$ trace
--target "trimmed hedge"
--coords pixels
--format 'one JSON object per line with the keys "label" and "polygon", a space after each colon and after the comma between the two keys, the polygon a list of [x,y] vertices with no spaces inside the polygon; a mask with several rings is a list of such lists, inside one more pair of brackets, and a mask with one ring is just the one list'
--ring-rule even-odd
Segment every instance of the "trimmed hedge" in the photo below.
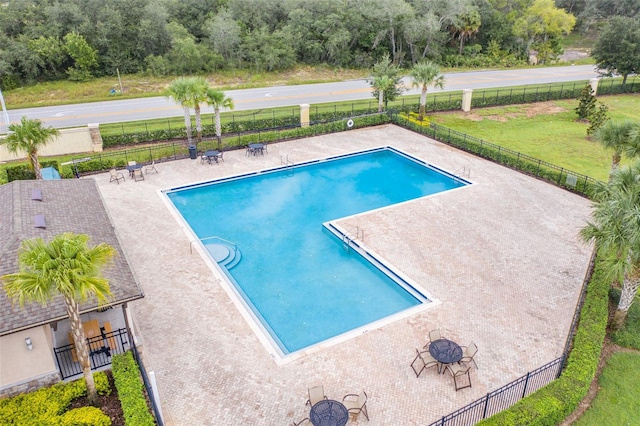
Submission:
{"label": "trimmed hedge", "polygon": [[[61,426],[72,425],[90,425],[107,426],[111,424],[111,419],[98,409],[87,410],[80,408],[71,410],[67,410],[73,400],[86,395],[86,385],[83,378],[69,383],[59,383],[49,387],[40,389],[34,392],[23,394],[10,398],[0,400],[0,424],[5,425],[57,425]],[[106,374],[102,372],[94,373],[94,379],[99,395],[109,395],[111,391]]]}
{"label": "trimmed hedge", "polygon": [[156,425],[154,418],[150,412],[145,398],[144,387],[137,364],[131,352],[128,351],[122,354],[114,355],[112,359],[112,371],[115,384],[121,404],[125,420],[125,425],[137,426]]}
{"label": "trimmed hedge", "polygon": [[[36,178],[35,173],[31,167],[30,163],[25,164],[21,164],[14,166],[10,166],[6,168],[7,177],[7,181],[10,182],[16,180],[32,180]],[[57,161],[53,160],[47,161],[40,161],[41,168],[53,167],[59,170],[59,166]]]}
{"label": "trimmed hedge", "polygon": [[520,425],[553,426],[561,422],[576,409],[578,405],[587,394],[591,383],[595,376],[606,332],[608,317],[608,291],[610,283],[604,276],[603,270],[598,262],[588,286],[577,329],[573,342],[573,347],[568,358],[566,366],[561,376],[543,388],[521,400],[510,408],[476,424],[483,426]]}

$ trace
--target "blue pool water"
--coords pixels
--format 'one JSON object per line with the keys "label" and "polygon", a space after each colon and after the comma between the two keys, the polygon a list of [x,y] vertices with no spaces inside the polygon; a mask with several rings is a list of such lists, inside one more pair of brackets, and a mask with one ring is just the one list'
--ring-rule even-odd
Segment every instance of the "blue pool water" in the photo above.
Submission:
{"label": "blue pool water", "polygon": [[380,149],[276,171],[271,171],[194,186],[173,189],[165,192],[172,203],[214,258],[225,240],[235,244],[241,256],[224,269],[233,284],[283,354],[288,354],[423,303],[429,303],[428,299],[407,284],[394,281],[353,250],[346,250],[341,240],[322,226],[324,222],[455,188],[466,184],[390,149]]}

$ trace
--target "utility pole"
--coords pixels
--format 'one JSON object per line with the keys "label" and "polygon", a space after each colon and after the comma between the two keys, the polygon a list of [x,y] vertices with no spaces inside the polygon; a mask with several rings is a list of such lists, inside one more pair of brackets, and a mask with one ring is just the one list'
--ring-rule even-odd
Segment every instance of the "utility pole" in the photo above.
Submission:
{"label": "utility pole", "polygon": [[3,127],[0,127],[0,134],[4,133],[8,134],[9,132],[9,124],[10,126],[9,116],[5,105],[4,98],[2,94],[2,91],[0,89],[0,106],[1,104],[4,119],[5,127],[4,125],[4,130],[3,132]]}

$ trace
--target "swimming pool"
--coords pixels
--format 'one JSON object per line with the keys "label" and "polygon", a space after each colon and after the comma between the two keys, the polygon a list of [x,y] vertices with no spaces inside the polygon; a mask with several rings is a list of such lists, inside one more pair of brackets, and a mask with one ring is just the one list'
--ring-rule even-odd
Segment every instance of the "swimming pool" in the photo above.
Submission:
{"label": "swimming pool", "polygon": [[467,182],[388,147],[303,164],[270,170],[164,191],[169,200],[223,271],[256,320],[268,335],[279,355],[284,356],[396,314],[431,302],[428,298],[390,268],[381,265],[364,250],[360,241],[345,242],[340,227],[331,225],[334,220],[467,185]]}

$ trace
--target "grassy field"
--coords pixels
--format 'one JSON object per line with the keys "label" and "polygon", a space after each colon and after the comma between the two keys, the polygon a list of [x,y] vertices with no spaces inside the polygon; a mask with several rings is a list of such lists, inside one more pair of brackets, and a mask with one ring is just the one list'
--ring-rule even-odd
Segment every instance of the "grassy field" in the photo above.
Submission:
{"label": "grassy field", "polygon": [[618,352],[610,357],[598,379],[599,387],[598,393],[591,406],[580,419],[572,424],[576,426],[627,425],[640,425],[640,411],[637,406],[640,399],[640,358],[640,353],[626,353]]}
{"label": "grassy field", "polygon": [[[476,109],[468,113],[459,112],[433,114],[430,118],[434,122],[505,147],[595,178],[603,181],[607,180],[611,159],[611,153],[603,149],[600,144],[587,138],[586,133],[589,124],[576,121],[574,109],[577,105],[577,100],[563,100],[543,103]],[[621,120],[625,119],[640,120],[640,96],[636,95],[602,97],[598,99],[608,105],[610,117],[614,120]]]}

